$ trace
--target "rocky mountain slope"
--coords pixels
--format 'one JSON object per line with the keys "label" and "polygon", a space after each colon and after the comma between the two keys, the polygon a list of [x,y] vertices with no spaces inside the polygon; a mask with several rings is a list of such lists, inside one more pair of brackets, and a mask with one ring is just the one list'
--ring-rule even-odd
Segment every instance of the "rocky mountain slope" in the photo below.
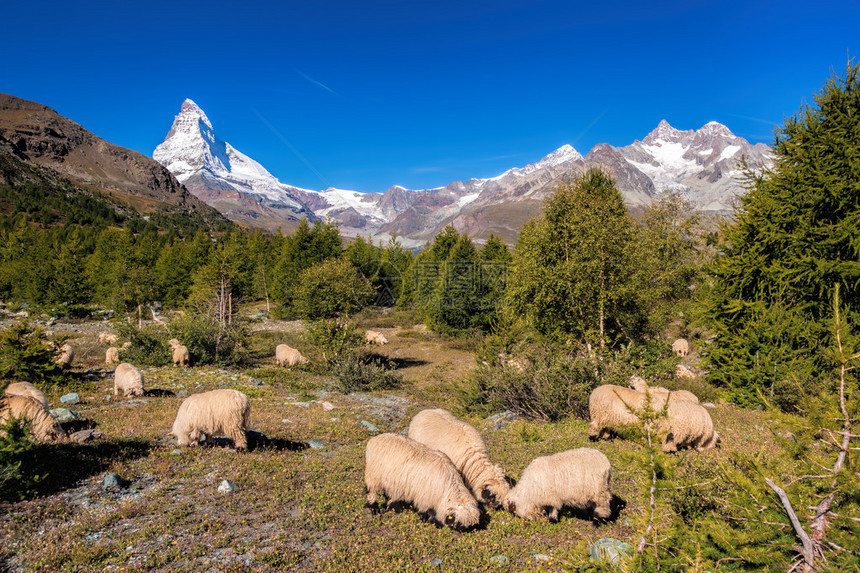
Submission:
{"label": "rocky mountain slope", "polygon": [[111,203],[126,205],[140,213],[192,213],[213,226],[227,223],[222,216],[186,190],[167,169],[140,153],[111,144],[44,105],[5,94],[0,94],[0,151],[6,155],[4,165],[20,167],[13,170],[10,166],[4,178],[9,185],[13,172],[22,174],[27,171],[21,165],[28,165],[43,171],[38,177],[42,183],[56,176],[70,182],[69,191],[107,197]]}
{"label": "rocky mountain slope", "polygon": [[676,130],[664,120],[642,140],[621,148],[599,143],[584,157],[570,145],[562,146],[534,164],[508,170],[497,177],[454,182],[440,188],[411,190],[396,185],[381,193],[365,193],[331,188],[317,192],[281,183],[260,165],[217,137],[206,115],[192,100],[185,100],[165,141],[155,149],[154,157],[174,173],[192,192],[236,221],[259,227],[290,229],[300,217],[334,219],[345,236],[366,235],[382,240],[397,235],[408,248],[420,246],[448,223],[480,240],[493,233],[513,243],[522,225],[541,210],[544,199],[560,180],[597,166],[612,174],[629,207],[636,211],[662,192],[676,192],[685,195],[696,208],[709,213],[730,214],[736,196],[744,192],[739,165],[742,156],[753,170],[770,166],[770,148],[763,144],[752,145],[719,123],[710,122],[698,130]]}

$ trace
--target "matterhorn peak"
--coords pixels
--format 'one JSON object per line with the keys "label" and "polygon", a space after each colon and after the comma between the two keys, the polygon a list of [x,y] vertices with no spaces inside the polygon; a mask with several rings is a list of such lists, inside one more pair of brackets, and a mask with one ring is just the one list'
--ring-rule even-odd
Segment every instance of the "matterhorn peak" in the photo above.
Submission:
{"label": "matterhorn peak", "polygon": [[190,98],[186,98],[181,106],[180,115],[184,114],[190,116],[196,116],[211,130],[213,129],[212,125],[208,118],[201,108],[192,100]]}

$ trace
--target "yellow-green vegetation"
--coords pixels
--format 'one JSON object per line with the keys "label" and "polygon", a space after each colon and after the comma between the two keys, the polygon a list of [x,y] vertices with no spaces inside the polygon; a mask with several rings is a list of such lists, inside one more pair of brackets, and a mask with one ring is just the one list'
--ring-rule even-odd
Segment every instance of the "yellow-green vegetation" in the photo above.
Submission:
{"label": "yellow-green vegetation", "polygon": [[[795,422],[794,417],[744,409],[722,403],[710,411],[723,440],[722,449],[663,456],[652,522],[648,491],[653,474],[645,459],[649,450],[640,442],[620,440],[588,443],[587,420],[569,416],[550,422],[464,413],[455,384],[439,377],[385,392],[344,394],[333,391],[334,379],[309,369],[277,368],[262,347],[279,338],[269,331],[252,334],[253,364],[246,369],[150,367],[142,369],[150,395],[138,399],[109,399],[111,381],[78,379],[46,390],[53,405],[65,391],[77,391],[84,400],[73,407],[88,424],[102,431],[106,438],[87,444],[50,444],[37,446],[38,465],[46,476],[28,500],[0,505],[0,559],[25,571],[201,571],[213,567],[227,571],[319,570],[324,571],[473,570],[648,570],[654,563],[639,556],[616,567],[589,562],[589,548],[598,538],[611,537],[636,545],[650,524],[661,546],[657,554],[665,567],[697,556],[677,532],[701,527],[704,518],[731,513],[743,520],[747,510],[722,506],[735,487],[724,479],[725,467],[740,467],[742,459],[774,464],[787,483],[797,464],[776,444]],[[566,510],[556,525],[545,520],[527,522],[501,510],[486,509],[477,531],[463,533],[433,527],[410,510],[373,515],[364,507],[363,450],[373,431],[360,422],[369,422],[380,431],[403,432],[414,414],[426,407],[446,407],[476,427],[485,437],[492,459],[516,479],[533,458],[577,447],[593,447],[605,453],[612,463],[615,514],[609,522],[597,524],[573,510]],[[234,387],[251,398],[252,428],[269,439],[244,453],[234,452],[222,438],[209,447],[178,449],[167,435],[184,394]],[[387,329],[390,345],[379,352],[409,349],[421,364],[402,363],[399,371],[438,366],[465,344],[434,337],[433,347],[421,338],[399,337],[396,329]],[[717,571],[739,570],[745,556],[726,551]],[[126,489],[111,490],[101,487],[106,473],[117,473],[130,482]],[[239,490],[225,495],[216,489],[225,478],[237,484]],[[699,570],[712,570],[717,559],[705,557]],[[292,334],[291,341],[307,348],[310,343],[299,334]],[[456,370],[460,380],[467,378],[471,367]],[[772,498],[759,501],[779,511]],[[319,449],[306,446],[310,441],[322,442]]]}

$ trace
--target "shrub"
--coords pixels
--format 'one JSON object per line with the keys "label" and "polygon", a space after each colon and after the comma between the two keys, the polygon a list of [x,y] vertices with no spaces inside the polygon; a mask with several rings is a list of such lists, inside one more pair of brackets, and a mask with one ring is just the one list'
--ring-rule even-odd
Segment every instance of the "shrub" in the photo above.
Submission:
{"label": "shrub", "polygon": [[592,356],[561,345],[543,347],[537,354],[526,359],[518,359],[519,367],[498,359],[487,362],[476,369],[469,380],[461,388],[461,404],[468,411],[511,410],[527,418],[547,420],[557,420],[571,415],[583,419],[588,418],[588,398],[591,392],[601,381],[600,374],[603,366]]}
{"label": "shrub", "polygon": [[26,496],[41,478],[30,471],[26,462],[31,457],[31,451],[37,446],[30,439],[28,434],[29,428],[26,421],[10,418],[0,429],[7,434],[0,438],[0,499],[11,501],[21,499]]}
{"label": "shrub", "polygon": [[216,318],[206,314],[188,314],[172,321],[168,326],[168,337],[177,339],[188,348],[192,364],[237,364],[245,359],[249,336],[247,331],[242,323],[234,319],[231,324],[223,325]]}
{"label": "shrub", "polygon": [[[57,354],[56,349],[49,344],[42,330],[31,326],[27,321],[21,321],[0,333],[0,379],[11,379],[40,384],[58,384],[64,380],[63,369],[55,361]],[[63,343],[61,339],[56,342],[57,347]]]}
{"label": "shrub", "polygon": [[169,364],[172,357],[170,348],[167,342],[169,336],[167,330],[160,326],[154,325],[147,325],[139,329],[132,322],[121,322],[116,326],[120,339],[131,343],[130,347],[121,351],[122,360],[138,365],[151,366],[163,366]]}
{"label": "shrub", "polygon": [[307,328],[309,337],[312,343],[322,351],[323,359],[330,362],[335,361],[345,355],[355,353],[364,342],[364,335],[359,331],[355,323],[340,322],[336,320],[321,320],[307,324]]}
{"label": "shrub", "polygon": [[303,271],[299,276],[295,294],[295,307],[299,314],[309,319],[331,318],[356,312],[371,303],[375,294],[369,281],[359,273],[347,259],[328,259]]}
{"label": "shrub", "polygon": [[395,366],[386,358],[378,355],[359,352],[342,356],[333,362],[332,371],[337,380],[335,388],[345,394],[354,392],[397,389],[403,385],[402,377],[394,372]]}

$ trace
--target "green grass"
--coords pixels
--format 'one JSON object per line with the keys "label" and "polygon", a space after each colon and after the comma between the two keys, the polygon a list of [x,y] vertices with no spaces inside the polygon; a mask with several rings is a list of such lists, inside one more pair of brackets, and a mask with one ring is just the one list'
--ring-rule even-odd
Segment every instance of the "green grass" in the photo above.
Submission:
{"label": "green grass", "polygon": [[[83,382],[72,388],[56,388],[48,396],[56,404],[63,391],[76,390],[85,401],[73,408],[107,435],[106,441],[86,445],[54,444],[42,449],[53,485],[30,501],[0,504],[0,569],[4,555],[28,571],[201,571],[214,567],[224,571],[275,571],[292,569],[310,571],[437,571],[432,561],[440,559],[444,570],[462,571],[589,570],[588,547],[601,536],[635,542],[644,530],[648,508],[645,487],[651,475],[633,458],[643,447],[623,440],[589,443],[585,420],[567,419],[555,423],[516,421],[498,430],[479,417],[463,417],[483,433],[493,460],[516,478],[533,458],[576,447],[594,447],[605,453],[613,465],[613,492],[623,507],[615,521],[598,525],[567,512],[559,524],[523,521],[503,511],[488,510],[478,531],[461,533],[423,523],[413,511],[372,515],[364,508],[363,451],[371,433],[358,422],[367,420],[382,431],[402,432],[415,412],[430,406],[457,410],[456,392],[443,376],[395,391],[348,395],[333,392],[332,379],[304,369],[276,368],[262,355],[254,365],[242,370],[164,367],[143,369],[147,387],[191,393],[224,387],[241,389],[252,401],[252,428],[271,438],[295,442],[322,441],[326,449],[259,449],[241,454],[220,446],[179,450],[166,438],[182,396],[106,401],[112,380]],[[719,474],[718,464],[737,454],[764,457],[774,451],[769,414],[720,405],[711,412],[724,443],[722,450],[681,453],[674,458],[684,484]],[[657,524],[669,528],[673,512],[692,521],[709,507],[698,496],[673,492],[662,497]],[[100,483],[106,472],[116,472],[133,483],[122,495],[102,490]],[[252,347],[258,351],[283,338],[277,333],[257,333]],[[217,488],[222,479],[230,479],[240,487],[230,495],[218,494]],[[423,334],[403,344],[422,344]],[[426,368],[445,370],[448,366],[430,363]],[[507,565],[490,561],[504,554]],[[538,560],[534,554],[548,555],[548,561]],[[322,400],[335,406],[325,411]]]}

